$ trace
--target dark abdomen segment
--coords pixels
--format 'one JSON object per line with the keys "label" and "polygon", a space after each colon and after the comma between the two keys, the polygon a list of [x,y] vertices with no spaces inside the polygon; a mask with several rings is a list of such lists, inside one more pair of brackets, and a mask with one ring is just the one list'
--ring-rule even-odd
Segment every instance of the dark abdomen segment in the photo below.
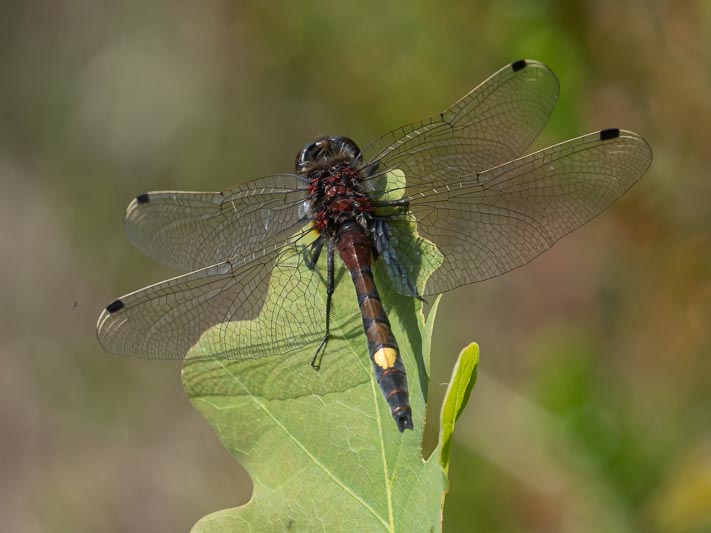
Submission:
{"label": "dark abdomen segment", "polygon": [[356,290],[369,352],[376,379],[400,431],[413,428],[405,368],[399,353],[399,348],[393,334],[375,284],[371,269],[371,244],[362,228],[358,224],[349,222],[345,224],[339,229],[336,241],[339,253],[351,275]]}

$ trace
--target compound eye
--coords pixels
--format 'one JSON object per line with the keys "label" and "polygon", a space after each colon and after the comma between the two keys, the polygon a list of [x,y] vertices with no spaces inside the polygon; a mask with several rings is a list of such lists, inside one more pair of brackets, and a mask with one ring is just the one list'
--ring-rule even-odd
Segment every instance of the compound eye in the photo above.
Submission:
{"label": "compound eye", "polygon": [[295,162],[295,168],[297,173],[303,172],[308,163],[313,161],[318,150],[316,146],[317,143],[314,142],[307,145],[297,154]]}
{"label": "compound eye", "polygon": [[296,161],[296,169],[297,173],[306,173],[311,168],[316,165],[323,164],[330,164],[337,162],[344,161],[348,163],[354,163],[360,159],[360,151],[356,144],[349,138],[337,136],[339,137],[326,137],[318,139],[304,147],[297,156]]}
{"label": "compound eye", "polygon": [[313,143],[309,151],[310,160],[314,161],[324,156],[328,149],[328,141],[324,140],[320,140]]}

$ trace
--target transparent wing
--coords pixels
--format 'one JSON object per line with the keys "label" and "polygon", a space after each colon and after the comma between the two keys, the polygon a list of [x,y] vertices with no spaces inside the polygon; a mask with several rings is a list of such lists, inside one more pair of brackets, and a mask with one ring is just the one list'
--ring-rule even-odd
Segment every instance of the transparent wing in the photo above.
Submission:
{"label": "transparent wing", "polygon": [[[434,243],[444,259],[442,265],[434,254],[421,254],[417,260],[404,264],[411,278],[415,278],[423,265],[436,261],[439,266],[426,285],[424,295],[443,292],[462,285],[495,277],[525,264],[549,248],[562,237],[589,221],[607,208],[641,177],[651,164],[652,152],[645,140],[633,132],[610,129],[578,137],[482,172],[455,172],[445,166],[423,176],[405,161],[400,168],[404,171],[406,183],[397,195],[409,200],[409,214],[399,223],[405,225],[408,217],[415,217],[418,233],[400,231],[398,247],[413,250],[414,241],[423,238]],[[398,292],[410,294],[400,277],[391,276],[391,283]],[[389,224],[399,224],[396,217]]]}
{"label": "transparent wing", "polygon": [[[321,339],[324,333],[325,299],[325,284],[318,269],[310,270],[304,266],[300,247],[293,244],[279,243],[262,252],[227,261],[159,283],[129,294],[110,304],[99,318],[96,331],[100,344],[109,352],[134,357],[164,359],[181,359],[199,339],[204,352],[212,356],[233,359],[255,358],[286,353]],[[236,321],[253,320],[257,321],[236,325]],[[212,327],[213,334],[200,337]]]}
{"label": "transparent wing", "polygon": [[[393,131],[374,141],[363,150],[365,164],[377,165],[379,169],[398,168],[406,160],[411,168],[416,167],[417,175],[424,178],[433,171],[450,166],[455,173],[481,171],[504,163],[522,155],[540,133],[553,110],[559,93],[558,80],[551,70],[539,61],[519,60],[499,70],[442,113]],[[426,157],[419,156],[424,152],[428,153]]]}
{"label": "transparent wing", "polygon": [[181,271],[193,271],[261,248],[266,241],[275,242],[294,234],[306,210],[304,204],[306,184],[293,175],[276,175],[255,180],[223,192],[187,192],[173,191],[151,192],[140,195],[128,205],[125,221],[126,232],[131,243],[148,256],[166,265]]}
{"label": "transparent wing", "polygon": [[[307,185],[294,175],[284,174],[258,179],[224,192],[151,192],[139,196],[128,205],[125,224],[129,240],[142,252],[162,263],[182,271],[199,269],[251,251],[258,251],[264,242],[274,242],[293,233],[307,210],[304,203]],[[366,162],[378,159],[381,168],[392,167],[407,159],[410,166],[417,164],[418,175],[423,177],[439,168],[450,166],[454,171],[489,168],[521,154],[543,127],[555,104],[558,92],[558,82],[553,73],[543,64],[523,59],[500,70],[440,115],[396,130],[371,143],[364,152]],[[418,159],[417,154],[428,149],[428,156]]]}

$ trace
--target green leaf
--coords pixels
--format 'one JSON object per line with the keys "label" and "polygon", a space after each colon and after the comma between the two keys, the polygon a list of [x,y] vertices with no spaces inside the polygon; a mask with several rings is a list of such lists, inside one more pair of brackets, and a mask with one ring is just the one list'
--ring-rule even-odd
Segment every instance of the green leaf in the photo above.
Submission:
{"label": "green leaf", "polygon": [[450,445],[454,426],[467,403],[476,380],[479,355],[479,348],[476,343],[472,343],[461,351],[452,373],[452,377],[446,392],[441,411],[440,422],[440,435],[439,439],[440,461],[444,471],[448,472]]}
{"label": "green leaf", "polygon": [[[414,429],[400,434],[374,379],[354,289],[339,259],[332,312],[332,334],[317,373],[309,366],[315,350],[314,344],[282,356],[256,358],[266,347],[254,347],[255,359],[229,360],[209,350],[221,344],[211,337],[218,335],[240,339],[240,331],[264,331],[267,347],[274,314],[264,312],[253,321],[222,324],[208,330],[188,354],[183,369],[183,385],[193,403],[215,429],[226,448],[247,468],[255,486],[251,500],[245,505],[207,515],[195,525],[194,531],[208,532],[223,531],[440,531],[442,504],[447,481],[437,449],[426,462],[422,457],[420,445],[424,429],[431,335],[439,298],[434,301],[426,321],[421,301],[395,293],[382,277],[388,274],[376,262],[375,277],[407,370]],[[306,269],[302,260],[274,270],[264,308],[283,309],[287,315],[300,316],[298,306],[304,304],[306,293],[296,269]],[[420,253],[433,254],[432,244],[414,235]],[[432,272],[423,270],[418,274],[417,285],[422,287]]]}

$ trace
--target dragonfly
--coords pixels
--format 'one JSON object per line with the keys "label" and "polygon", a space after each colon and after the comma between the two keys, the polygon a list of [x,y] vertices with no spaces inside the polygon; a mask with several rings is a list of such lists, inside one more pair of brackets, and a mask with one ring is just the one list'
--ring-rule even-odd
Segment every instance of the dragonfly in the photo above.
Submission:
{"label": "dragonfly", "polygon": [[[626,192],[646,171],[653,160],[650,146],[640,135],[617,128],[602,129],[523,156],[551,115],[559,93],[559,82],[550,68],[535,60],[519,60],[503,67],[441,113],[392,131],[361,148],[351,139],[339,136],[321,137],[306,145],[297,155],[294,172],[260,178],[221,192],[150,192],[137,196],[127,208],[125,225],[129,241],[147,255],[186,274],[134,291],[110,303],[99,316],[96,336],[107,352],[142,358],[182,359],[209,329],[210,353],[233,360],[285,355],[313,344],[315,369],[331,334],[332,298],[336,284],[350,276],[360,310],[365,341],[375,378],[400,433],[413,427],[406,372],[373,271],[385,272],[377,281],[399,295],[420,299],[495,277],[529,263],[564,236],[596,217]],[[230,324],[253,320],[261,316],[265,327],[242,327],[238,336],[228,334]],[[281,296],[275,300],[267,297],[271,289]],[[300,302],[290,301],[297,286]],[[423,270],[431,273],[424,282],[419,276]]]}

